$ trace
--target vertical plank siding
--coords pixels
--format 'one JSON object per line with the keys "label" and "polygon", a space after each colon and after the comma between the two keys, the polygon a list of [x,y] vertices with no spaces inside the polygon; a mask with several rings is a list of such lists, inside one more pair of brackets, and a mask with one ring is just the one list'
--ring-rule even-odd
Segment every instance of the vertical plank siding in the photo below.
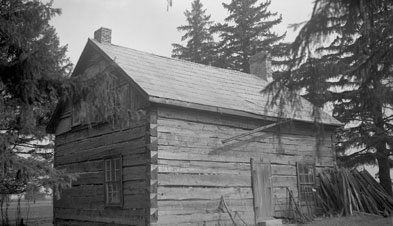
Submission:
{"label": "vertical plank siding", "polygon": [[[88,128],[74,129],[68,132],[60,134],[56,138],[55,157],[55,167],[59,169],[64,169],[70,172],[75,173],[79,176],[78,180],[72,183],[72,188],[61,191],[59,200],[54,199],[54,217],[56,225],[146,225],[150,206],[149,190],[147,186],[148,181],[146,174],[149,168],[149,159],[145,156],[150,155],[149,151],[146,147],[146,135],[148,132],[149,123],[147,117],[142,117],[135,121],[131,122],[129,126],[118,127],[114,128],[112,124],[99,125],[92,128]],[[103,157],[114,155],[121,154],[123,159],[123,207],[106,207],[104,197],[104,171]]]}
{"label": "vertical plank siding", "polygon": [[274,128],[233,141],[222,145],[221,140],[231,137],[270,123],[265,121],[221,115],[217,113],[200,112],[160,106],[157,110],[157,127],[153,126],[157,131],[157,174],[158,184],[157,191],[158,225],[187,224],[185,223],[210,225],[221,224],[232,224],[232,220],[223,206],[221,196],[225,200],[235,221],[241,225],[243,220],[248,224],[254,224],[253,201],[251,182],[250,158],[259,159],[263,162],[271,162],[273,202],[276,217],[281,215],[286,197],[286,187],[290,188],[297,198],[296,162],[301,161],[314,163],[320,168],[333,166],[334,162],[334,154],[332,149],[329,131],[325,131],[326,138],[319,148],[320,153],[316,154],[316,137],[310,125],[296,124],[290,126],[285,124],[280,128],[283,133],[279,138]]}

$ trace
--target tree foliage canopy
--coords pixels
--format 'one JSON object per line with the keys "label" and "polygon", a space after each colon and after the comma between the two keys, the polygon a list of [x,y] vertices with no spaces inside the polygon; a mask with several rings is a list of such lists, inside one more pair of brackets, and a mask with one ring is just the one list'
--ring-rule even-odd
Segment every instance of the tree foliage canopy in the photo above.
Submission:
{"label": "tree foliage canopy", "polygon": [[285,35],[278,35],[271,30],[273,26],[279,24],[282,20],[281,14],[278,18],[278,13],[273,13],[268,10],[271,1],[269,0],[259,4],[257,0],[232,0],[229,4],[223,3],[223,7],[228,10],[229,16],[225,18],[225,23],[221,24],[221,23],[215,25],[213,30],[219,34],[220,40],[218,46],[219,58],[221,59],[217,66],[236,70],[249,73],[249,57],[261,51],[265,51],[270,52],[275,55],[273,51],[279,42],[283,39]]}
{"label": "tree foliage canopy", "polygon": [[268,87],[268,91],[279,92],[285,86],[296,92],[300,92],[313,103],[321,107],[328,103],[333,106],[333,115],[347,125],[338,132],[338,149],[341,162],[352,167],[361,164],[378,164],[380,184],[392,195],[392,188],[389,174],[393,143],[392,131],[393,127],[393,88],[393,26],[393,1],[387,0],[368,1],[364,0],[315,0],[312,17],[302,27],[296,39],[291,46],[290,51],[289,65],[285,70],[275,73],[276,81]]}
{"label": "tree foliage canopy", "polygon": [[210,20],[210,15],[206,15],[206,9],[203,9],[203,6],[200,0],[194,0],[192,3],[192,7],[191,11],[187,10],[186,9],[185,14],[188,25],[183,25],[178,27],[177,30],[181,32],[185,32],[181,39],[183,41],[187,41],[186,47],[180,44],[172,44],[173,47],[172,56],[173,57],[193,62],[204,64],[210,64],[212,61],[212,54],[213,38],[210,32],[210,27],[212,23]]}
{"label": "tree foliage canopy", "polygon": [[51,114],[60,95],[70,69],[70,64],[65,55],[67,48],[60,45],[55,29],[49,24],[49,20],[60,13],[59,9],[52,8],[52,3],[43,3],[37,0],[1,0],[0,5],[0,126],[0,193],[4,194],[24,192],[28,183],[34,183],[42,186],[53,187],[64,185],[72,179],[62,172],[53,169],[52,160],[53,155],[50,144],[36,142],[45,140],[46,136],[45,129]]}

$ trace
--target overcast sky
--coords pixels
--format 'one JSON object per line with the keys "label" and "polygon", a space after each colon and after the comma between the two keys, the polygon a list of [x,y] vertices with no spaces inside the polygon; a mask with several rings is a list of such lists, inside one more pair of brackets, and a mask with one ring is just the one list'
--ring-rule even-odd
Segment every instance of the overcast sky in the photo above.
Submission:
{"label": "overcast sky", "polygon": [[[94,31],[101,27],[106,27],[112,29],[112,43],[118,45],[156,54],[170,57],[172,48],[171,44],[180,42],[181,33],[176,30],[177,27],[186,23],[184,13],[185,9],[190,9],[192,0],[173,0],[173,4],[167,12],[167,0],[55,0],[53,6],[62,9],[62,15],[56,17],[50,22],[56,29],[62,45],[68,44],[68,56],[75,65],[79,57],[88,38],[92,38]],[[312,0],[272,0],[270,11],[281,13],[283,18],[282,25],[276,26],[275,31],[280,34],[287,31],[287,36],[286,41],[294,40],[295,34],[292,30],[287,30],[288,24],[300,22],[307,20],[310,16],[312,9]],[[227,16],[227,12],[222,6],[222,2],[229,2],[229,0],[201,0],[202,3],[213,21],[222,21]]]}

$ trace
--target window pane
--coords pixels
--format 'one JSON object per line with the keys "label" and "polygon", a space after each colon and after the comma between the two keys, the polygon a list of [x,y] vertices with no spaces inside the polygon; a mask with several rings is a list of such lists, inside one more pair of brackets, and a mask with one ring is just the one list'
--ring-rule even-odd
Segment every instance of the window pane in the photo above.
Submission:
{"label": "window pane", "polygon": [[108,193],[107,198],[107,203],[112,203],[112,193]]}
{"label": "window pane", "polygon": [[121,193],[122,186],[121,179],[121,158],[111,158],[113,159],[109,159],[105,160],[105,178],[106,200],[106,204],[120,204],[121,202],[121,197],[122,191]]}
{"label": "window pane", "polygon": [[309,201],[313,201],[313,194],[312,189],[314,186],[315,178],[314,173],[314,169],[313,165],[309,164],[304,164],[298,163],[298,167],[299,171],[298,172],[299,192],[299,196],[302,201],[308,200]]}
{"label": "window pane", "polygon": [[111,174],[110,176],[111,168],[111,161],[109,160],[104,161],[106,162],[105,165],[106,178],[105,178],[107,182],[110,181],[111,181]]}
{"label": "window pane", "polygon": [[113,194],[112,201],[114,203],[120,203],[120,199],[119,194],[118,192],[114,192]]}
{"label": "window pane", "polygon": [[110,171],[106,171],[105,175],[106,173],[105,182],[109,182],[110,180]]}
{"label": "window pane", "polygon": [[120,170],[116,170],[116,176],[115,180],[117,181],[121,181],[120,175],[121,176]]}
{"label": "window pane", "polygon": [[114,166],[115,162],[113,161],[111,172],[111,181],[114,181],[116,177],[115,175],[115,171]]}
{"label": "window pane", "polygon": [[109,160],[104,161],[106,162],[106,168],[105,166],[106,170],[108,170],[109,172],[110,168],[110,162],[112,161]]}
{"label": "window pane", "polygon": [[120,162],[120,158],[116,158],[118,159],[115,159],[115,165],[117,166],[114,168],[119,170],[120,168],[120,164],[121,166]]}

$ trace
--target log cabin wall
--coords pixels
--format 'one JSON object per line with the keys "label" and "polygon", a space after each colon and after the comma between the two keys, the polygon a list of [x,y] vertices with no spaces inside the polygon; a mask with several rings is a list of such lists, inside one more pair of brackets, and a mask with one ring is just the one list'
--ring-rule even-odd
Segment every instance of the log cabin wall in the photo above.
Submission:
{"label": "log cabin wall", "polygon": [[171,107],[159,106],[157,110],[157,132],[158,154],[157,164],[158,172],[157,204],[158,208],[158,225],[169,225],[186,223],[214,225],[219,223],[232,224],[232,221],[226,211],[221,199],[222,196],[230,210],[239,216],[232,216],[237,223],[244,221],[248,224],[254,224],[253,203],[253,196],[251,184],[250,159],[254,158],[271,163],[273,193],[274,215],[279,217],[285,207],[282,203],[286,201],[286,187],[292,190],[296,199],[298,195],[296,171],[297,162],[315,163],[317,169],[334,166],[334,154],[331,143],[331,131],[325,131],[325,138],[316,152],[316,136],[311,124],[301,123],[295,123],[291,126],[282,126],[280,139],[274,129],[257,133],[223,145],[220,141],[270,123],[266,121],[184,109]]}
{"label": "log cabin wall", "polygon": [[[72,113],[71,106],[65,106],[56,127],[55,152],[54,164],[57,169],[63,169],[79,176],[77,180],[73,182],[71,188],[61,191],[59,200],[54,199],[54,219],[55,225],[145,225],[149,223],[150,201],[150,150],[148,145],[150,141],[150,129],[148,103],[128,81],[120,79],[119,87],[127,97],[123,101],[129,113],[129,120],[120,124],[106,123],[94,124],[91,128],[86,125],[72,127]],[[118,206],[109,206],[105,204],[105,184],[104,159],[113,156],[122,156],[122,203]]]}
{"label": "log cabin wall", "polygon": [[[149,208],[149,194],[146,188],[147,178],[146,172],[148,167],[146,160],[147,152],[145,139],[147,124],[146,118],[134,123],[130,127],[117,130],[112,128],[112,125],[104,125],[95,127],[92,129],[84,129],[77,131],[73,131],[57,136],[56,140],[55,163],[55,167],[59,169],[64,169],[68,172],[76,173],[80,177],[72,183],[72,187],[61,192],[59,200],[54,199],[54,217],[56,225],[101,225],[110,224],[145,225],[147,219],[146,214]],[[123,203],[121,207],[111,207],[105,206],[104,183],[104,157],[112,156],[121,154],[122,158]]]}

